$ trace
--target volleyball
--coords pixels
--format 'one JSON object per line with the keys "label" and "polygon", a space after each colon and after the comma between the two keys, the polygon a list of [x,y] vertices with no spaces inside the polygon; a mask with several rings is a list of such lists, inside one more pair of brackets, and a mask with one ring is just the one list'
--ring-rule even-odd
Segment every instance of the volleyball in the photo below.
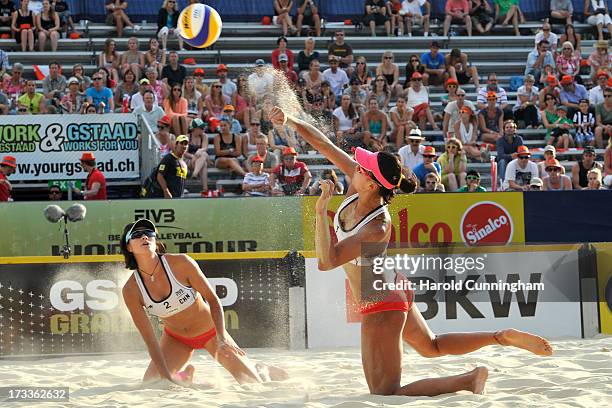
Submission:
{"label": "volleyball", "polygon": [[187,6],[181,13],[178,20],[178,29],[180,37],[188,44],[197,48],[205,48],[210,46],[216,42],[220,35],[222,28],[222,23],[221,18],[217,11],[208,5],[197,3]]}

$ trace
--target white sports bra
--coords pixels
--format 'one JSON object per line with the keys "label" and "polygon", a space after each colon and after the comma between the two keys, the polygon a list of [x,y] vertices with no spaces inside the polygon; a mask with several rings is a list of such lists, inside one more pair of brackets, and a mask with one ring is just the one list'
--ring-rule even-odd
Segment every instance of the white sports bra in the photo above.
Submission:
{"label": "white sports bra", "polygon": [[187,287],[178,281],[172,272],[164,256],[161,256],[162,269],[168,278],[171,287],[169,295],[159,301],[154,301],[151,297],[138,271],[134,271],[134,275],[144,300],[146,310],[151,314],[163,319],[170,317],[186,309],[196,301],[197,293],[192,287]]}
{"label": "white sports bra", "polygon": [[[340,224],[340,215],[343,209],[359,198],[357,193],[348,197],[342,202],[335,215],[334,220],[334,228],[338,241],[339,242],[355,234],[372,220],[382,214],[384,214],[389,217],[387,205],[382,205],[374,209],[352,228],[347,231],[343,230]],[[357,266],[362,265],[362,261],[361,256],[349,262]]]}

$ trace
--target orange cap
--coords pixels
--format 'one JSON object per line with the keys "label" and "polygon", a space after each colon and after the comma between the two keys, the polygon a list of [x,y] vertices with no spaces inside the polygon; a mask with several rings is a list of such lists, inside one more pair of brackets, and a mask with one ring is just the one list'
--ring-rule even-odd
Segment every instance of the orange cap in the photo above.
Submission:
{"label": "orange cap", "polygon": [[16,161],[15,157],[8,155],[3,157],[2,162],[0,162],[0,165],[3,165],[11,167],[16,168]]}
{"label": "orange cap", "polygon": [[91,152],[84,152],[81,157],[80,160],[81,161],[94,161],[96,160],[94,154]]}
{"label": "orange cap", "polygon": [[527,146],[522,145],[517,148],[517,155],[526,155],[531,156],[529,149]]}
{"label": "orange cap", "polygon": [[435,148],[432,146],[426,146],[424,147],[423,156],[430,156],[434,155],[435,157],[436,153]]}

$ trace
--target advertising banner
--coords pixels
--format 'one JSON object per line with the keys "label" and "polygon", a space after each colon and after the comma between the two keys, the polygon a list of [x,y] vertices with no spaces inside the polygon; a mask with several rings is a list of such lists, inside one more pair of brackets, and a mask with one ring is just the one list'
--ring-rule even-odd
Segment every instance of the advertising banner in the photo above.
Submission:
{"label": "advertising banner", "polygon": [[[131,274],[121,262],[107,262],[2,264],[0,271],[0,356],[79,353],[141,351],[146,349],[123,302],[121,289]],[[226,329],[241,347],[288,347],[288,273],[278,273],[284,270],[284,260],[278,259],[199,260],[198,264],[214,287],[224,308]],[[159,336],[162,326],[157,317],[150,318]]]}
{"label": "advertising banner", "polygon": [[595,243],[593,245],[597,252],[597,265],[598,279],[600,327],[601,333],[612,334],[612,244],[608,243]]}
{"label": "advertising banner", "polygon": [[[87,209],[85,221],[69,224],[70,240],[75,255],[102,255],[119,253],[119,239],[126,224],[141,218],[148,218],[156,224],[161,235],[160,239],[166,244],[170,252],[193,253],[271,251],[298,249],[302,247],[301,205],[298,197],[288,197],[283,199],[267,198],[251,198],[195,200],[128,200],[101,202],[83,202]],[[63,236],[59,224],[48,223],[43,216],[43,209],[50,203],[38,202],[21,202],[0,205],[0,217],[3,233],[0,237],[0,256],[39,256],[58,255],[63,242]],[[66,208],[72,203],[59,203],[61,207]]]}
{"label": "advertising banner", "polygon": [[[393,199],[389,208],[393,224],[390,244],[405,247],[418,247],[433,244],[464,243],[470,246],[489,245],[493,244],[500,245],[525,242],[523,210],[523,199],[521,193],[471,193],[469,194],[432,194],[398,195]],[[317,197],[305,197],[303,201],[304,250],[314,250],[315,215],[314,210]],[[337,209],[345,196],[335,196],[330,202],[328,214],[331,226]],[[332,239],[335,240],[335,234],[332,230]]]}
{"label": "advertising banner", "polygon": [[[413,307],[417,307],[430,328],[436,333],[468,331],[493,331],[512,327],[552,338],[581,337],[581,306],[579,276],[578,247],[544,251],[531,247],[516,248],[512,247],[486,247],[463,252],[459,249],[452,251],[446,248],[439,252],[422,253],[397,251],[409,257],[406,269],[394,268],[408,277],[414,291],[415,302]],[[360,342],[360,317],[343,267],[324,272],[318,270],[317,259],[306,258],[307,331],[309,347],[327,347],[358,346]],[[388,259],[397,259],[390,255]]]}
{"label": "advertising banner", "polygon": [[0,155],[11,154],[17,158],[17,172],[11,176],[11,181],[77,180],[86,178],[86,173],[82,170],[79,159],[84,151],[93,152],[97,162],[97,166],[105,175],[107,179],[139,178],[139,145],[137,119],[135,115],[130,114],[76,115],[31,115],[5,116],[0,118]]}

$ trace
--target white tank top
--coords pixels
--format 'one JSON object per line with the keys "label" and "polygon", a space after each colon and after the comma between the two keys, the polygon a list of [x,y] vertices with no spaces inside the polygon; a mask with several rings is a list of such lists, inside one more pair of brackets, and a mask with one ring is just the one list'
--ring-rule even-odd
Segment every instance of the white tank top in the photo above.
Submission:
{"label": "white tank top", "polygon": [[[472,138],[473,127],[473,123],[470,122],[468,128],[466,129],[464,124],[462,123],[464,122],[460,122],[460,130],[459,128],[460,134],[460,140],[461,140],[463,144],[469,144]],[[455,135],[456,138],[459,135]]]}
{"label": "white tank top", "polygon": [[[340,215],[343,209],[359,198],[357,193],[348,197],[342,202],[335,215],[334,220],[334,229],[339,243],[340,242],[349,237],[354,235],[372,220],[382,214],[385,214],[388,218],[389,216],[387,205],[382,205],[374,209],[352,228],[347,231],[343,230],[340,224]],[[362,265],[361,256],[349,262],[358,266]]]}
{"label": "white tank top", "polygon": [[170,292],[165,298],[158,301],[152,299],[138,271],[134,271],[134,276],[142,295],[147,312],[160,318],[167,318],[186,309],[196,301],[197,293],[192,287],[188,287],[180,283],[173,274],[164,256],[161,256],[162,269],[168,278],[171,287]]}

